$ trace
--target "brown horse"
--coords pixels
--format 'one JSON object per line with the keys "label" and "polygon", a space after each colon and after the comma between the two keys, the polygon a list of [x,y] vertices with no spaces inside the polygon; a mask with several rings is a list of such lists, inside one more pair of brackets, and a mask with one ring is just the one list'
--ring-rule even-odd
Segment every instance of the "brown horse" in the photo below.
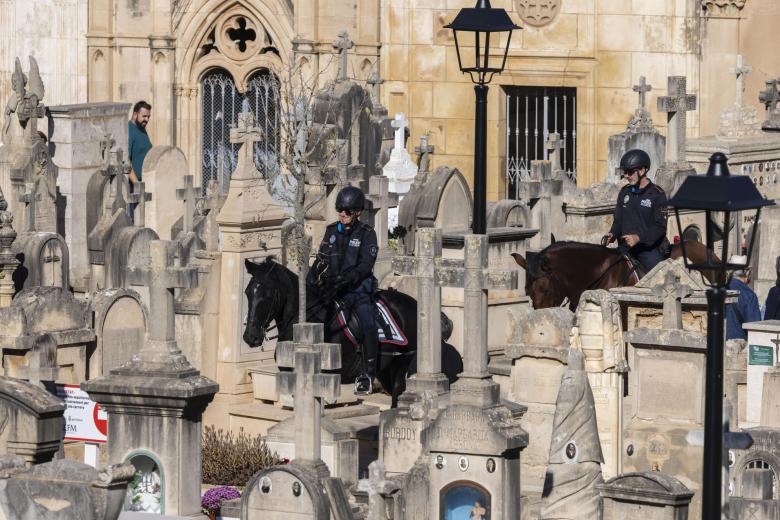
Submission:
{"label": "brown horse", "polygon": [[[645,274],[641,267],[636,267],[616,249],[588,243],[564,241],[554,243],[537,253],[527,253],[527,259],[517,253],[511,254],[515,260],[526,272],[526,294],[530,296],[535,309],[567,305],[572,311],[576,310],[581,295],[584,291],[594,289],[609,289],[621,286],[632,286]],[[701,242],[687,241],[685,245],[689,258],[695,262],[702,262],[706,257],[706,247]],[[680,244],[671,246],[670,259],[676,259],[683,255]]]}

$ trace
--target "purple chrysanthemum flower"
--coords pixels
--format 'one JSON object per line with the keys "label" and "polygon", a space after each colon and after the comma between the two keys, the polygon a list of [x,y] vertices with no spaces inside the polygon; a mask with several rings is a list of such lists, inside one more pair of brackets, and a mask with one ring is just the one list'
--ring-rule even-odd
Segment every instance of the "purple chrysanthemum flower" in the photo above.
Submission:
{"label": "purple chrysanthemum flower", "polygon": [[236,499],[241,497],[240,491],[230,486],[219,486],[206,491],[202,497],[201,501],[201,505],[204,510],[215,511],[219,509],[221,506],[222,501]]}

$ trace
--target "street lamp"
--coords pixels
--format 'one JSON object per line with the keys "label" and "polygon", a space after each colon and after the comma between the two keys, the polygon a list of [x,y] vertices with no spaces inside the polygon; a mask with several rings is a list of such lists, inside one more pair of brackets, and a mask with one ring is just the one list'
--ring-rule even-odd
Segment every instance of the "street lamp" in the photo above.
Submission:
{"label": "street lamp", "polygon": [[[765,206],[774,205],[774,201],[764,199],[748,176],[730,175],[726,156],[719,151],[710,156],[710,163],[706,174],[688,176],[668,204],[674,209],[678,228],[682,237],[682,228],[679,214],[681,210],[705,211],[706,224],[706,257],[702,259],[693,259],[689,257],[690,250],[686,250],[685,241],[680,241],[686,268],[709,274],[707,296],[708,306],[705,405],[702,519],[721,519],[721,487],[723,428],[723,370],[724,318],[727,275],[730,270],[743,269],[749,264],[761,209]],[[752,235],[748,244],[746,264],[735,264],[728,261],[728,243],[732,212],[756,211]],[[722,231],[723,246],[720,260],[714,253],[715,240],[719,227]]]}
{"label": "street lamp", "polygon": [[[489,0],[478,0],[475,8],[462,8],[451,23],[445,26],[453,31],[459,67],[462,72],[470,75],[476,94],[474,167],[474,211],[472,229],[475,234],[486,234],[486,147],[487,125],[487,85],[495,74],[501,73],[504,69],[513,30],[519,28],[502,8],[492,8]],[[495,53],[490,56],[491,38],[500,45],[502,33],[506,33],[506,41],[501,54]]]}

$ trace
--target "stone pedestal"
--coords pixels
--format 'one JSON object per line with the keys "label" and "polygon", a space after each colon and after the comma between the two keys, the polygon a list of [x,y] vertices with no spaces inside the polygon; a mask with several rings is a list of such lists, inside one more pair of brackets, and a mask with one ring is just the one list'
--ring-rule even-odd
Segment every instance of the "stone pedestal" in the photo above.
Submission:
{"label": "stone pedestal", "polygon": [[650,518],[660,520],[687,520],[689,506],[693,493],[687,487],[674,477],[657,472],[625,473],[597,486],[604,502],[603,520],[621,520],[631,518]]}
{"label": "stone pedestal", "polygon": [[777,363],[777,354],[774,342],[780,334],[780,320],[766,320],[758,322],[744,323],[744,328],[748,333],[747,350],[747,368],[745,421],[740,423],[740,427],[754,427],[762,424],[762,406],[764,393],[765,375],[769,370],[774,370]]}
{"label": "stone pedestal", "polygon": [[107,102],[49,107],[50,123],[53,129],[50,136],[53,163],[60,169],[57,184],[59,189],[58,230],[65,237],[70,253],[70,281],[76,290],[83,291],[87,289],[89,274],[87,247],[87,230],[85,224],[87,217],[87,186],[91,177],[102,166],[101,141],[108,133],[125,149],[128,141],[127,120],[131,105],[126,103],[111,103]]}

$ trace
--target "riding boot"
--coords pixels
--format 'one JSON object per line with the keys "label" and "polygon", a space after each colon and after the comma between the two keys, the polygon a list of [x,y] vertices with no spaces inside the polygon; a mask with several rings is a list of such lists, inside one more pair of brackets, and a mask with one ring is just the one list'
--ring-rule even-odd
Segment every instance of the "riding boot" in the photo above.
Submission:
{"label": "riding boot", "polygon": [[357,395],[370,395],[373,391],[373,380],[376,375],[376,365],[378,345],[378,340],[376,332],[372,333],[368,332],[364,335],[362,347],[363,364],[364,370],[357,378],[355,382],[355,389],[354,393]]}

